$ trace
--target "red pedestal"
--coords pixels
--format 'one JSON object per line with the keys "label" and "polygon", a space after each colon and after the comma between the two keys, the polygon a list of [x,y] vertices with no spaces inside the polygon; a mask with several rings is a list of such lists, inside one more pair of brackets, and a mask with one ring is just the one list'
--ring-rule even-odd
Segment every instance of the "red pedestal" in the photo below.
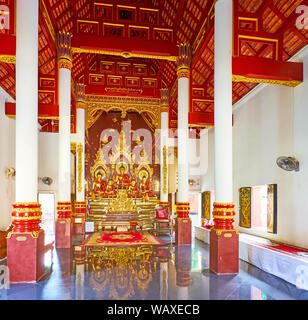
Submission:
{"label": "red pedestal", "polygon": [[218,274],[237,274],[239,271],[239,236],[237,230],[229,230],[225,231],[212,229],[210,233],[210,270]]}
{"label": "red pedestal", "polygon": [[192,243],[191,224],[191,219],[189,218],[177,218],[175,222],[175,240],[177,245],[190,244]]}
{"label": "red pedestal", "polygon": [[73,225],[70,219],[58,219],[55,226],[56,228],[56,232],[55,236],[56,240],[56,248],[70,248],[72,245]]}
{"label": "red pedestal", "polygon": [[81,201],[83,202],[76,202],[75,204],[74,223],[74,234],[78,235],[86,233],[85,232],[85,224],[86,210],[87,210],[85,201]]}
{"label": "red pedestal", "polygon": [[11,283],[23,283],[34,282],[39,281],[45,272],[44,259],[44,250],[45,252],[44,243],[44,231],[40,230],[39,232],[35,233],[12,233],[8,235],[7,244],[7,265],[9,269],[9,278]]}
{"label": "red pedestal", "polygon": [[191,244],[192,242],[191,220],[189,217],[190,208],[190,204],[187,202],[178,202],[176,212],[177,210],[177,217],[175,223],[175,236],[176,244],[178,245]]}

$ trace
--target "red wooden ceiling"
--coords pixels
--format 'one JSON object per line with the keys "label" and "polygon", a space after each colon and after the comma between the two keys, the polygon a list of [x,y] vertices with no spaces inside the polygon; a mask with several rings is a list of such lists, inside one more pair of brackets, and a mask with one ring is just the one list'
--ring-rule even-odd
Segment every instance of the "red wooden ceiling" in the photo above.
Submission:
{"label": "red wooden ceiling", "polygon": [[[214,81],[213,77],[214,53],[213,55],[214,46],[213,15],[208,13],[214,0],[143,0],[115,1],[107,0],[102,3],[144,7],[148,8],[159,9],[159,25],[173,29],[174,42],[188,42],[195,46],[198,39],[200,28],[204,27],[203,22],[207,19],[206,31],[202,41],[198,45],[198,50],[194,52],[192,66],[192,89],[197,88],[201,94],[192,105],[193,111],[202,112],[213,112]],[[263,22],[259,27],[263,33],[281,37],[282,60],[287,60],[307,44],[308,30],[298,30],[294,24],[295,8],[301,4],[306,4],[307,0],[235,0],[235,9],[238,15],[257,17]],[[57,73],[55,44],[46,21],[42,14],[43,3],[46,8],[54,31],[62,30],[73,33],[75,27],[76,19],[91,19],[93,12],[94,0],[40,0],[39,53],[39,71],[40,77],[56,78]],[[176,84],[176,66],[175,62],[153,59],[148,59],[147,64],[156,71],[158,77],[160,77],[162,86],[172,88],[171,107],[171,120],[176,124],[177,109]],[[274,55],[273,48],[269,45],[261,41],[247,41],[241,43],[239,55],[252,56],[272,59]],[[83,74],[89,74],[89,68],[98,57],[94,54],[75,54],[73,61],[73,80],[79,80]],[[14,65],[0,62],[0,84],[11,96],[15,97],[15,69]],[[253,83],[233,82],[233,102],[235,103],[257,85]],[[44,103],[50,103],[57,96],[46,93],[46,89],[39,93],[39,102]],[[243,28],[249,31],[250,25],[244,23]]]}

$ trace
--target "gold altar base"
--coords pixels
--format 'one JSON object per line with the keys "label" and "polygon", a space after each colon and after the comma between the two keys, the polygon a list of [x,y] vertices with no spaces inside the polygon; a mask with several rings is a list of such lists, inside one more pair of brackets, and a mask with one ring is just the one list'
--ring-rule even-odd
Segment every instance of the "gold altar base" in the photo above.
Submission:
{"label": "gold altar base", "polygon": [[126,189],[121,191],[124,191],[119,193],[117,198],[105,198],[103,197],[89,198],[90,206],[90,212],[87,221],[94,221],[94,226],[96,231],[106,230],[119,231],[126,231],[131,230],[131,221],[137,221],[136,229],[151,230],[154,228],[155,209],[158,203],[157,197],[149,197],[147,202],[144,198],[131,198],[127,197]]}

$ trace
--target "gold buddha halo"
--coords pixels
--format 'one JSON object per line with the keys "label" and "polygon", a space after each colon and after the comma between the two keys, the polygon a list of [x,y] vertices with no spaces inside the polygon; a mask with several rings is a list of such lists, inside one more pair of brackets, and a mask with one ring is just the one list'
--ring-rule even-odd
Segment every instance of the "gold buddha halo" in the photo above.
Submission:
{"label": "gold buddha halo", "polygon": [[123,165],[124,169],[124,173],[126,174],[127,173],[129,168],[128,169],[128,164],[124,162],[120,162],[116,164],[116,170],[119,174],[120,173],[120,169]]}
{"label": "gold buddha halo", "polygon": [[149,176],[149,175],[148,171],[144,170],[140,170],[138,176],[141,181],[145,175],[146,179],[147,180]]}

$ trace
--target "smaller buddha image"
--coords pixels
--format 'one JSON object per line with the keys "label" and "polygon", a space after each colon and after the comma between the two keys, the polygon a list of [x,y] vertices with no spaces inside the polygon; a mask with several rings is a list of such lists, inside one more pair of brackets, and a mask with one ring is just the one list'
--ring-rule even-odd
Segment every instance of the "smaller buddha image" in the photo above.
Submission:
{"label": "smaller buddha image", "polygon": [[106,198],[107,197],[114,197],[116,196],[116,192],[113,180],[111,179],[110,179],[107,186],[106,185],[106,190],[104,194]]}
{"label": "smaller buddha image", "polygon": [[144,197],[145,201],[149,201],[149,197],[155,196],[154,195],[154,193],[152,192],[150,184],[148,178],[148,172],[144,170],[142,170],[139,174],[139,179],[140,177],[141,181],[139,185],[139,191],[142,197]]}
{"label": "smaller buddha image", "polygon": [[93,182],[92,189],[92,194],[96,196],[103,196],[104,193],[106,189],[106,181],[103,180],[104,176],[104,175],[103,171],[98,171],[96,175],[95,181]]}
{"label": "smaller buddha image", "polygon": [[135,198],[139,197],[138,184],[137,186],[136,180],[132,180],[128,190],[128,194],[130,198],[131,197]]}

